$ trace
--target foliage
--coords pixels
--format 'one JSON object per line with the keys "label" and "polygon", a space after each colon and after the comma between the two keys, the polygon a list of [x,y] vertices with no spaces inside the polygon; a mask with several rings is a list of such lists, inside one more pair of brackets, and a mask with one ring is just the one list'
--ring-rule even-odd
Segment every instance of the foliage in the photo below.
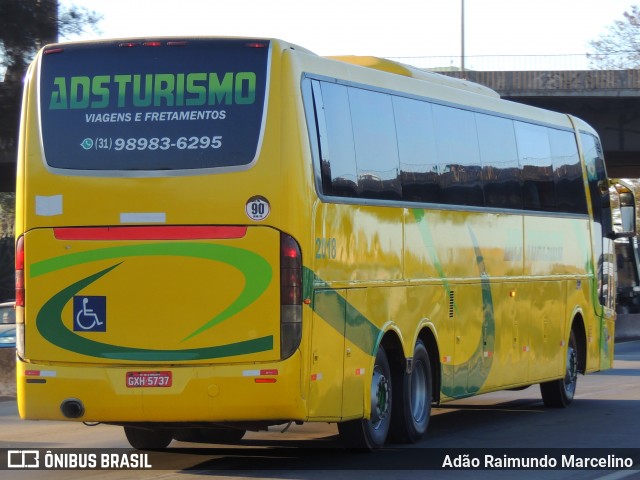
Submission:
{"label": "foliage", "polygon": [[623,19],[615,21],[614,24],[608,27],[608,33],[600,36],[598,40],[588,42],[594,53],[587,54],[593,66],[602,69],[630,69],[640,67],[640,6],[634,5],[630,10],[623,13]]}
{"label": "foliage", "polygon": [[[22,91],[22,82],[28,64],[33,58],[38,49],[48,43],[56,42],[59,35],[63,37],[84,32],[89,29],[95,30],[101,16],[84,8],[74,6],[59,8],[58,0],[0,0],[0,168],[0,174],[5,176],[13,171],[6,159],[16,159],[16,151]],[[14,239],[13,228],[15,195],[0,192],[0,301],[14,296]],[[0,186],[15,184],[15,180],[6,178],[0,178]]]}
{"label": "foliage", "polygon": [[58,0],[0,0],[0,191],[9,191],[14,189],[15,181],[15,163],[23,81],[27,66],[41,46],[58,40],[58,36],[77,34],[90,29],[95,31],[101,16],[91,11],[73,6],[59,8]]}
{"label": "foliage", "polygon": [[15,252],[14,237],[12,236],[0,237],[0,302],[12,299],[15,297],[14,269],[15,257]]}
{"label": "foliage", "polygon": [[0,302],[14,297],[14,230],[13,226],[15,215],[15,193],[4,193],[0,192]]}
{"label": "foliage", "polygon": [[101,16],[96,13],[80,7],[72,6],[68,8],[59,6],[57,0],[0,0],[0,67],[7,67],[7,78],[22,78],[27,66],[39,48],[48,43],[56,42],[59,35],[63,37],[74,34],[80,34],[90,28],[95,30],[97,23],[101,20]]}
{"label": "foliage", "polygon": [[15,215],[15,193],[9,192],[0,192],[0,238],[13,235],[14,225],[13,226]]}

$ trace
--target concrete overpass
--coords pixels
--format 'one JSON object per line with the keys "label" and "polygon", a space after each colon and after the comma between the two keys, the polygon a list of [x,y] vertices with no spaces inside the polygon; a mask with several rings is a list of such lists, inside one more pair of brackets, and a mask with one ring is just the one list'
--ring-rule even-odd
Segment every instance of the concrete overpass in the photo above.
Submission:
{"label": "concrete overpass", "polygon": [[602,141],[609,176],[616,178],[640,178],[640,70],[599,70],[559,71],[464,71],[439,72],[458,78],[464,78],[487,86],[497,91],[503,98],[548,109],[572,114],[585,120],[598,131]]}

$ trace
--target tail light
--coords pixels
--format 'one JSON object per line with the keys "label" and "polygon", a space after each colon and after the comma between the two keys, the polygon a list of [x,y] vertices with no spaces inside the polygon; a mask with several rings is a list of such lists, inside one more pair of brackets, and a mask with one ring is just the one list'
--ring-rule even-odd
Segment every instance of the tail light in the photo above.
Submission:
{"label": "tail light", "polygon": [[300,344],[302,333],[302,264],[300,248],[296,240],[287,234],[281,233],[280,242],[280,278],[281,310],[280,318],[281,332],[281,358],[286,359],[294,353]]}
{"label": "tail light", "polygon": [[15,261],[15,273],[16,303],[16,307],[24,307],[25,303],[24,267],[24,237],[20,236],[16,242]]}
{"label": "tail light", "polygon": [[24,237],[20,236],[16,242],[15,259],[15,276],[16,298],[16,352],[19,357],[24,358],[25,351],[24,322],[25,289],[24,274]]}

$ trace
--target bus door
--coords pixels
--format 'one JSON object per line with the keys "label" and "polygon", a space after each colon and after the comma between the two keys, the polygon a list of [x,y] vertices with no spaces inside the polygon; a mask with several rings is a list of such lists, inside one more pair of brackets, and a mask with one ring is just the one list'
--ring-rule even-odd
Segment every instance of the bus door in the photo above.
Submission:
{"label": "bus door", "polygon": [[[583,132],[581,138],[588,178],[588,182],[593,214],[593,225],[592,230],[596,272],[598,302],[594,302],[597,316],[602,319],[599,326],[586,325],[588,338],[600,339],[600,355],[588,355],[587,358],[600,359],[599,369],[611,368],[613,357],[613,345],[615,314],[615,266],[615,251],[613,239],[614,234],[609,183],[606,172],[602,148],[598,139],[594,136]],[[598,348],[597,342],[593,342],[586,348]],[[588,364],[586,368],[597,367]],[[599,327],[599,332],[593,331]]]}
{"label": "bus door", "polygon": [[314,291],[314,311],[312,323],[312,339],[309,393],[309,418],[331,418],[341,415],[342,403],[345,333],[345,314],[346,304],[345,300],[346,290],[335,290],[330,289]]}
{"label": "bus door", "polygon": [[378,330],[363,317],[357,306],[382,302],[380,289],[324,290],[314,292],[314,312],[312,326],[311,371],[309,401],[309,414],[311,418],[339,418],[346,419],[361,417],[366,404],[364,393],[372,374],[369,368]]}
{"label": "bus door", "polygon": [[619,199],[622,230],[633,235],[628,238],[618,238],[615,243],[616,251],[617,276],[616,303],[616,312],[619,314],[640,313],[640,248],[636,232],[635,207],[635,198],[632,190],[632,186],[621,180],[612,181]]}

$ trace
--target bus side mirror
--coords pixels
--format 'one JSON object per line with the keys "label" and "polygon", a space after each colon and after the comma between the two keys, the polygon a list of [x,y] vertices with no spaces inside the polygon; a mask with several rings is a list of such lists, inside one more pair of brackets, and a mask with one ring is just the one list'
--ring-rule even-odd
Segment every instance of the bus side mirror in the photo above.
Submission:
{"label": "bus side mirror", "polygon": [[637,235],[636,228],[636,204],[635,197],[630,185],[627,185],[626,182],[616,181],[612,186],[616,189],[619,202],[619,222],[615,232],[613,232],[612,238],[629,238]]}
{"label": "bus side mirror", "polygon": [[635,201],[632,193],[629,191],[620,193],[620,204],[621,216],[622,232],[631,232],[635,234],[636,230],[636,214]]}

